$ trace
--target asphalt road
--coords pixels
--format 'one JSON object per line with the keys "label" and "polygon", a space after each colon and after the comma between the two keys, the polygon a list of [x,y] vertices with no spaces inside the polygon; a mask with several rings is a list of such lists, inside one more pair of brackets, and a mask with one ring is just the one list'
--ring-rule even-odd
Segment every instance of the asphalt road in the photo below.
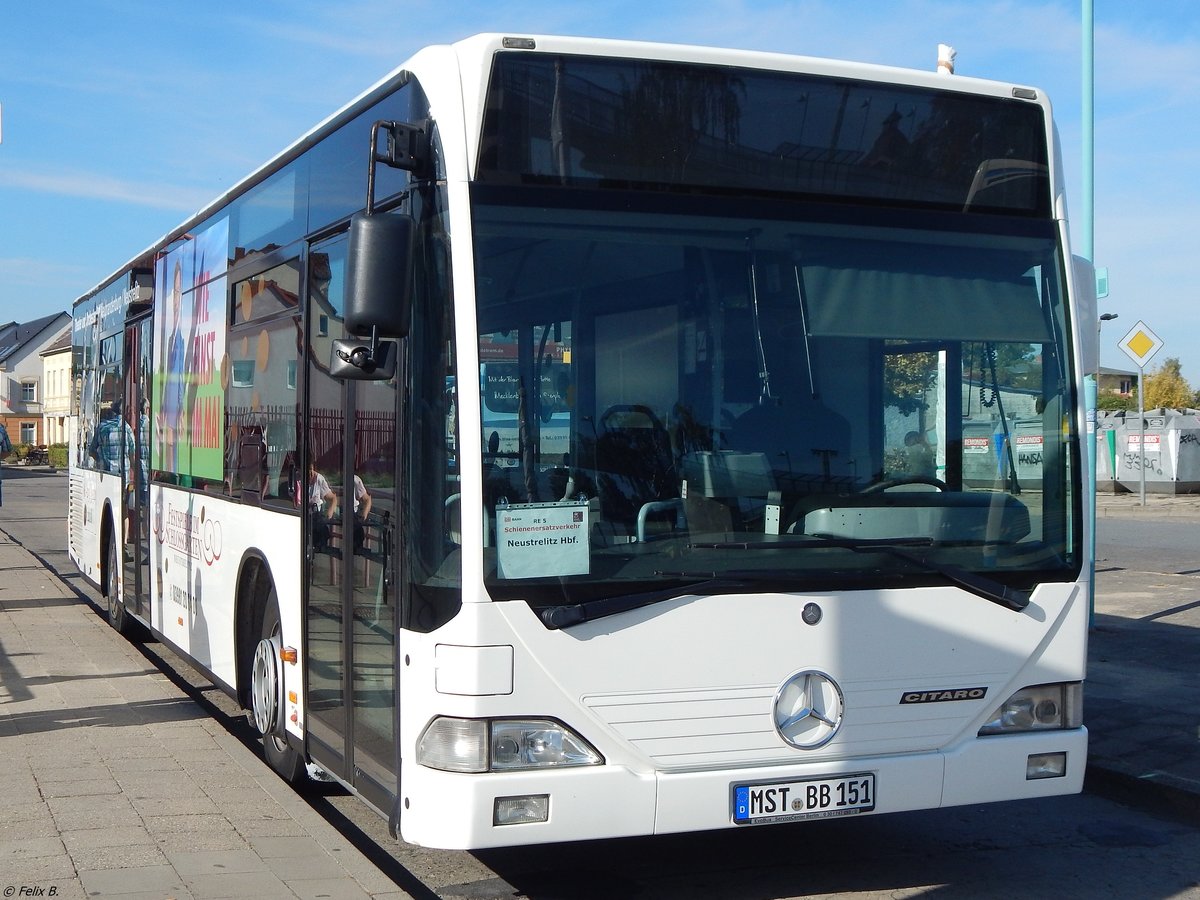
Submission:
{"label": "asphalt road", "polygon": [[[1200,829],[1191,823],[1161,818],[1085,792],[1080,796],[689,835],[630,839],[475,853],[424,850],[392,841],[382,820],[359,801],[332,787],[319,787],[308,791],[307,799],[362,848],[403,889],[418,898],[605,898],[737,898],[771,900],[805,897],[899,898],[908,897],[1200,898]],[[74,570],[65,552],[66,475],[6,469],[0,525],[83,593],[98,598]],[[1097,545],[1098,565],[1177,573],[1198,568],[1194,522],[1140,519],[1101,522]],[[226,697],[155,643],[146,643],[142,651],[244,741],[254,743],[243,716]]]}
{"label": "asphalt road", "polygon": [[1159,574],[1200,574],[1200,524],[1195,520],[1181,520],[1177,517],[1145,518],[1134,516],[1099,518],[1097,526],[1096,567],[1119,566],[1131,570]]}

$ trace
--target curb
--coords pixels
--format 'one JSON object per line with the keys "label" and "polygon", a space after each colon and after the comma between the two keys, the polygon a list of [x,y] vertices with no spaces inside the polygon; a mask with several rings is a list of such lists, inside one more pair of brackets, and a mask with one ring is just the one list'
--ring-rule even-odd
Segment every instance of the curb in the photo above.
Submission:
{"label": "curb", "polygon": [[1125,805],[1186,822],[1192,825],[1200,824],[1200,795],[1194,786],[1166,773],[1160,772],[1139,776],[1099,764],[1089,763],[1085,772],[1084,790]]}

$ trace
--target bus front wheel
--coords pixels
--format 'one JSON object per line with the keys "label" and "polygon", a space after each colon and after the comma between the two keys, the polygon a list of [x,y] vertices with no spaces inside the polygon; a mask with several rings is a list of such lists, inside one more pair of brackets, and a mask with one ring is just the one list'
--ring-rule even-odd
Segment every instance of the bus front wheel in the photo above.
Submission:
{"label": "bus front wheel", "polygon": [[282,647],[281,626],[277,598],[273,587],[264,609],[260,640],[255,649],[251,674],[251,720],[262,739],[264,756],[269,765],[288,782],[295,783],[302,781],[306,771],[301,755],[287,743],[284,726],[283,675],[280,651]]}
{"label": "bus front wheel", "polygon": [[114,528],[109,527],[105,558],[105,595],[108,622],[118,633],[131,640],[138,636],[137,626],[131,616],[127,615],[123,597],[120,589],[121,559],[117,546]]}

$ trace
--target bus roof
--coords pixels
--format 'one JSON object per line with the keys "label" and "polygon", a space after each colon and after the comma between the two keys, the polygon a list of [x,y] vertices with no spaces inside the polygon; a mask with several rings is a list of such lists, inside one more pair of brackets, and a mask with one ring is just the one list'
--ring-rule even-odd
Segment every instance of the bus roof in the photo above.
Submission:
{"label": "bus roof", "polygon": [[[468,121],[478,121],[482,115],[493,55],[501,51],[535,50],[539,52],[691,63],[810,74],[1007,98],[1013,97],[1042,104],[1049,115],[1049,104],[1041,90],[1027,86],[920,70],[792,54],[671,43],[564,36],[479,33],[449,45],[432,45],[425,47],[217,197],[181,222],[80,296],[75,303],[86,301],[135,268],[152,268],[156,254],[185,235],[198,224],[269,177],[384,96],[405,84],[415,72],[451,67],[462,81],[464,112]],[[474,159],[478,146],[469,146],[468,157]],[[477,131],[468,140],[478,142]]]}

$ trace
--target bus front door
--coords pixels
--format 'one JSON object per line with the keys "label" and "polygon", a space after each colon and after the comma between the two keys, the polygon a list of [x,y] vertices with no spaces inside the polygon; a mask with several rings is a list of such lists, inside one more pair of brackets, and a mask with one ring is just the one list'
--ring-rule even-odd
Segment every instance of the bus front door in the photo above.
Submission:
{"label": "bus front door", "polygon": [[149,543],[150,529],[148,499],[150,426],[148,413],[149,383],[151,352],[151,330],[149,317],[126,324],[124,356],[126,367],[124,374],[124,400],[122,414],[134,438],[134,449],[122,471],[123,538],[123,593],[126,609],[135,613],[146,621],[150,621],[150,603]]}
{"label": "bus front door", "polygon": [[327,368],[329,340],[341,337],[342,301],[340,294],[346,251],[344,235],[312,247],[309,260],[310,340],[306,443],[308,456],[306,529],[308,742],[310,757],[382,810],[389,810],[396,784],[394,728],[396,695],[395,653],[397,608],[394,572],[396,530],[397,389],[395,382],[346,382],[330,377]]}

